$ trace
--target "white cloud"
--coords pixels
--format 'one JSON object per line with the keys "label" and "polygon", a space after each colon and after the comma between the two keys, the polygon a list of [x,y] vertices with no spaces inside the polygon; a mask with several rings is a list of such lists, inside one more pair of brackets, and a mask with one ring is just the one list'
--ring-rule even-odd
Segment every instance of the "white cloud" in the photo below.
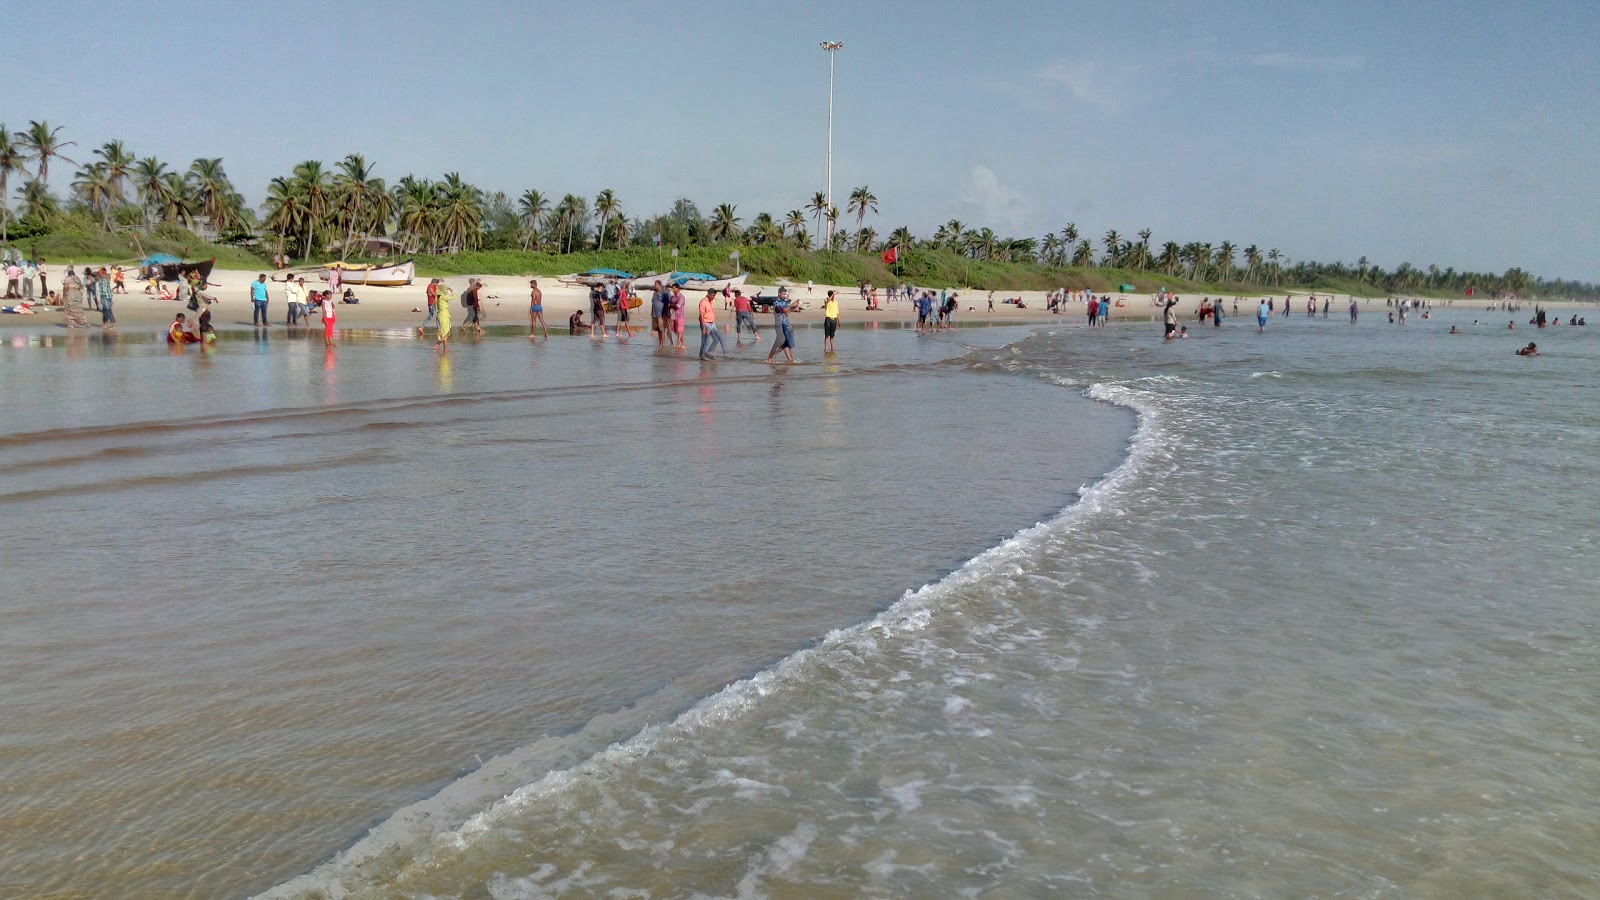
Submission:
{"label": "white cloud", "polygon": [[990,227],[1000,231],[1015,231],[1024,227],[1031,210],[1031,204],[1027,195],[1003,183],[992,169],[983,165],[976,165],[963,186],[960,199],[963,206],[971,210],[968,216],[981,227]]}
{"label": "white cloud", "polygon": [[1063,92],[1078,102],[1092,106],[1106,112],[1119,112],[1133,103],[1128,87],[1132,71],[1110,74],[1096,61],[1057,59],[1034,70],[1033,76],[1049,88]]}

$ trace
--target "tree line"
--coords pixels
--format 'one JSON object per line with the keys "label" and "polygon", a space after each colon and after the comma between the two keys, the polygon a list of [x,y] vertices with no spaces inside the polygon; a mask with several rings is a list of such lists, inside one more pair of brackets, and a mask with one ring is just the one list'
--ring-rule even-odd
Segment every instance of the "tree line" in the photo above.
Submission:
{"label": "tree line", "polygon": [[[1097,268],[1259,288],[1338,282],[1398,293],[1421,291],[1583,297],[1600,294],[1592,283],[1536,278],[1518,268],[1491,274],[1403,263],[1389,271],[1362,257],[1353,264],[1291,260],[1277,249],[1228,242],[1153,242],[1150,228],[1129,237],[1112,228],[1096,239],[1073,223],[1041,236],[1005,236],[952,219],[939,226],[930,238],[920,240],[904,225],[882,237],[865,219],[878,213],[878,198],[867,185],[849,191],[844,212],[856,227],[840,229],[841,211],[821,190],[786,213],[760,212],[746,221],[733,203],[720,203],[705,215],[691,199],[678,198],[666,212],[630,218],[616,192],[608,187],[592,198],[527,189],[517,196],[480,189],[453,171],[436,180],[408,174],[389,185],[362,154],[353,153],[331,166],[309,159],[270,181],[260,210],[250,207],[225,173],[222,158],[197,158],[181,171],[154,157],[137,157],[118,139],[94,148],[81,164],[66,154],[75,145],[46,122],[32,121],[16,134],[0,124],[0,239],[87,227],[109,230],[169,223],[188,228],[204,222],[219,239],[301,259],[350,254],[367,237],[389,237],[403,253],[445,254],[478,250],[513,249],[561,254],[630,246],[777,245],[876,254],[895,246],[903,253],[935,249],[971,259],[1062,269]],[[77,165],[65,203],[49,188],[50,163]],[[15,213],[8,202],[12,175],[19,176]]]}

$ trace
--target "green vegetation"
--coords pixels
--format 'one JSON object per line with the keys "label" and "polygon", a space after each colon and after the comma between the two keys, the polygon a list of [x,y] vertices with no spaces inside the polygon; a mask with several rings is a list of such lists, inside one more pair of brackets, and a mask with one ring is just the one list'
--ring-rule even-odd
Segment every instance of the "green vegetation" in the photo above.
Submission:
{"label": "green vegetation", "polygon": [[[820,191],[787,212],[740,213],[736,204],[719,203],[708,217],[688,198],[678,198],[665,213],[629,218],[622,199],[609,187],[593,198],[527,189],[514,201],[505,193],[483,191],[452,171],[436,181],[408,174],[389,186],[361,154],[351,154],[331,167],[310,159],[269,183],[259,219],[231,183],[219,158],[198,158],[180,173],[154,157],[138,158],[119,141],[105,143],[82,165],[64,154],[75,145],[44,121],[14,134],[0,124],[0,240],[37,248],[47,259],[131,258],[139,253],[118,229],[138,228],[143,249],[218,258],[218,265],[256,268],[270,255],[310,264],[345,257],[374,237],[386,238],[399,254],[416,256],[420,274],[564,274],[601,266],[646,273],[676,268],[725,275],[747,268],[757,279],[838,284],[907,282],[998,290],[1090,289],[1107,293],[1126,283],[1145,293],[1163,287],[1187,293],[1236,294],[1312,290],[1369,295],[1496,296],[1597,299],[1600,288],[1591,283],[1538,279],[1515,267],[1499,274],[1402,265],[1388,271],[1361,257],[1355,264],[1293,261],[1279,251],[1225,241],[1153,244],[1149,228],[1127,238],[1113,228],[1097,239],[1072,224],[1038,237],[1013,237],[951,219],[924,240],[902,225],[882,239],[865,218],[878,215],[878,198],[867,185],[850,190],[846,206],[856,230],[839,229],[840,210]],[[59,200],[48,184],[51,161],[78,166],[67,201]],[[186,229],[215,234],[220,243],[252,248],[254,253],[207,244]],[[4,202],[14,173],[24,179],[15,191],[20,216]],[[890,246],[899,249],[899,266],[892,272],[880,259]]]}

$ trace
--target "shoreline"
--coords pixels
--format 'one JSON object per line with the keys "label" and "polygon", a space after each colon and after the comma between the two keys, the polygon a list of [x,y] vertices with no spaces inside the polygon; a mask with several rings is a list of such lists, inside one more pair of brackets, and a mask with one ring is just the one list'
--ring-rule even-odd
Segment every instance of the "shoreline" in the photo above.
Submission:
{"label": "shoreline", "polygon": [[[1050,313],[1044,291],[968,291],[958,294],[960,305],[953,320],[959,328],[977,323],[992,325],[1084,322],[1085,303],[1069,302],[1064,313]],[[360,304],[340,304],[337,311],[338,329],[417,329],[426,317],[426,279],[401,287],[355,287]],[[790,315],[796,326],[822,323],[821,304],[829,289],[840,292],[841,327],[915,324],[915,311],[909,300],[882,301],[880,310],[864,310],[855,286],[790,285],[791,295],[807,307]],[[481,305],[487,328],[528,327],[528,278],[517,276],[480,276],[485,288]],[[212,309],[217,331],[250,328],[249,284],[261,273],[244,270],[217,270],[212,273],[207,291],[219,301]],[[164,301],[143,293],[142,283],[129,279],[129,293],[115,296],[113,310],[120,331],[153,329],[164,332],[177,312],[188,312],[183,301]],[[567,317],[576,310],[589,314],[587,288],[561,284],[554,278],[540,278],[546,322],[553,334],[567,335]],[[1110,320],[1133,322],[1159,320],[1161,312],[1146,294],[1111,294]],[[64,332],[59,308],[38,307],[38,315],[0,315],[0,330]],[[269,281],[269,331],[285,329],[287,315],[281,281]],[[1229,311],[1236,296],[1240,307],[1239,316],[1224,315],[1253,323],[1255,305],[1261,296],[1307,298],[1311,292],[1224,296]],[[1437,309],[1471,309],[1482,312],[1502,312],[1470,297],[1458,300],[1432,301]],[[1179,320],[1195,318],[1203,294],[1177,295]],[[1330,318],[1342,316],[1351,294],[1314,294],[1331,298]],[[1576,301],[1556,301],[1537,304],[1550,309],[1589,309],[1600,305]],[[776,293],[776,285],[749,283],[744,288],[749,295]],[[734,313],[718,306],[718,327],[732,331]],[[649,335],[648,309],[633,311],[632,322]],[[465,289],[469,275],[443,279],[459,296]],[[1357,298],[1364,314],[1384,311],[1374,298]],[[99,330],[99,311],[86,309],[91,329]],[[757,313],[757,325],[771,327],[765,313]],[[452,319],[459,325],[464,311],[452,309]],[[1001,301],[1020,297],[1025,308]],[[324,284],[308,277],[308,287]],[[615,316],[608,317],[608,329],[615,326]],[[995,309],[988,309],[991,292]]]}

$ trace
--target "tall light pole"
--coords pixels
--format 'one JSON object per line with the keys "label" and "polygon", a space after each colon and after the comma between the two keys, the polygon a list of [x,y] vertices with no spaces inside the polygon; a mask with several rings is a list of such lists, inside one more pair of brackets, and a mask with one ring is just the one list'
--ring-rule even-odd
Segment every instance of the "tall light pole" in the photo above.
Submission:
{"label": "tall light pole", "polygon": [[824,247],[831,247],[831,236],[834,224],[831,213],[833,208],[831,197],[832,173],[833,102],[834,80],[834,64],[837,51],[843,48],[843,41],[824,41],[819,44],[829,56],[829,83],[826,170],[826,199],[827,207],[823,214],[828,222],[824,235]]}

